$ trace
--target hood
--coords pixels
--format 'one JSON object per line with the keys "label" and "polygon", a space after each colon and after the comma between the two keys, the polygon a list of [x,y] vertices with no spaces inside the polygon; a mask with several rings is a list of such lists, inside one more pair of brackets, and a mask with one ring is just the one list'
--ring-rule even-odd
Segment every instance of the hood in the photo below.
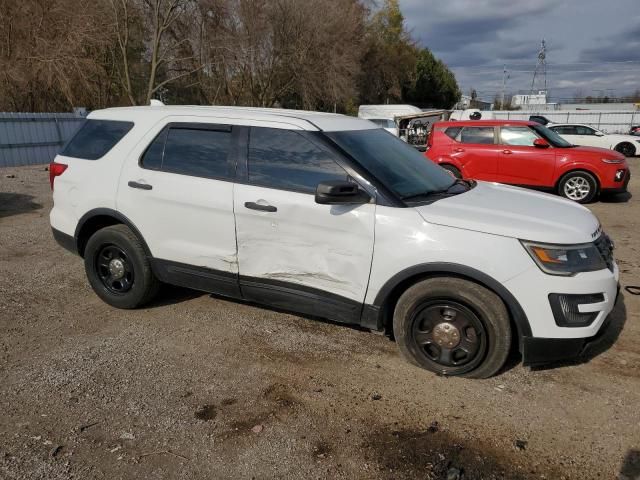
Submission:
{"label": "hood", "polygon": [[440,200],[427,205],[415,207],[424,220],[430,223],[545,243],[571,244],[592,242],[598,236],[600,227],[598,219],[586,208],[572,201],[555,196],[495,183],[479,182],[476,186],[467,192]]}
{"label": "hood", "polygon": [[[569,152],[576,151],[580,152],[584,152],[596,155],[600,157],[615,159],[625,159],[624,155],[616,151],[605,148],[585,146],[576,146],[569,149],[565,149]],[[563,150],[562,148],[557,150]]]}

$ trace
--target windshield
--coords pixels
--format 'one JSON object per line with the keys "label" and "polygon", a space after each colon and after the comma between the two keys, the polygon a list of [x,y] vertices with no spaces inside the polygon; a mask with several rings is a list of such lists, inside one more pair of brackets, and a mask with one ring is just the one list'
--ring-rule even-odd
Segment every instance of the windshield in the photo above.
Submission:
{"label": "windshield", "polygon": [[541,125],[534,125],[532,128],[540,135],[552,145],[558,148],[569,148],[574,146],[561,137],[560,135],[546,127]]}
{"label": "windshield", "polygon": [[404,198],[445,191],[455,183],[455,179],[443,169],[433,163],[413,147],[385,131],[380,129],[331,132],[325,132],[327,136],[346,152],[365,169],[399,197]]}

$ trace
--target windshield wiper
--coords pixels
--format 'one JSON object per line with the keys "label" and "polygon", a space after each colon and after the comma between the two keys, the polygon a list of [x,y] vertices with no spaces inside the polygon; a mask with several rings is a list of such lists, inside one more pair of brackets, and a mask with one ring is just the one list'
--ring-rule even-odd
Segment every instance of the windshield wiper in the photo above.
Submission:
{"label": "windshield wiper", "polygon": [[427,192],[423,192],[415,194],[408,195],[401,198],[404,201],[420,198],[424,198],[436,196],[456,195],[467,191],[474,187],[476,183],[472,180],[468,180],[456,179],[450,186],[445,189],[439,190],[435,190]]}

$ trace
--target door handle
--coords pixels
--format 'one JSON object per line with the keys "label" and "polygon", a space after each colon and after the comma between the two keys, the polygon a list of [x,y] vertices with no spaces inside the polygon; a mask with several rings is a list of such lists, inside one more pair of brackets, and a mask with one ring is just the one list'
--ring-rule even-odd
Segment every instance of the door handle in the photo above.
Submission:
{"label": "door handle", "polygon": [[150,190],[153,188],[151,184],[141,183],[133,181],[129,181],[128,184],[129,187],[134,188],[145,190]]}
{"label": "door handle", "polygon": [[268,212],[275,212],[277,211],[277,207],[270,205],[265,205],[254,202],[245,202],[244,205],[247,209],[249,209]]}
{"label": "door handle", "polygon": [[514,153],[510,150],[506,149],[501,152],[504,154],[510,154]]}
{"label": "door handle", "polygon": [[463,148],[456,148],[455,147],[454,152],[459,153],[461,153],[465,151]]}

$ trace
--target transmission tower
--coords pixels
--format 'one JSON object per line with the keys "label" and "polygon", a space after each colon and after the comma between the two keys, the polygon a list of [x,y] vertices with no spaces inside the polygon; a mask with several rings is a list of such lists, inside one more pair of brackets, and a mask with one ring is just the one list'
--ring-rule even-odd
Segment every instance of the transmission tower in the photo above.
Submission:
{"label": "transmission tower", "polygon": [[535,82],[538,75],[542,75],[544,83],[544,90],[546,94],[547,88],[547,75],[546,52],[546,42],[543,38],[541,42],[541,47],[538,53],[537,58],[537,63],[534,71],[531,85],[530,94],[533,95],[534,93]]}

